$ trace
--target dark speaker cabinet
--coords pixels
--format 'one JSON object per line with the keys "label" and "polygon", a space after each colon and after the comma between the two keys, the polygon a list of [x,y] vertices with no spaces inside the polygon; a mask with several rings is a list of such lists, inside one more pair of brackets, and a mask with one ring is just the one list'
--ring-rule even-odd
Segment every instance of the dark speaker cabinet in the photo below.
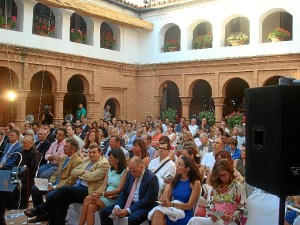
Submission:
{"label": "dark speaker cabinet", "polygon": [[246,105],[246,182],[254,186],[271,193],[279,196],[300,195],[300,85],[279,85],[265,87],[248,89],[245,91]]}

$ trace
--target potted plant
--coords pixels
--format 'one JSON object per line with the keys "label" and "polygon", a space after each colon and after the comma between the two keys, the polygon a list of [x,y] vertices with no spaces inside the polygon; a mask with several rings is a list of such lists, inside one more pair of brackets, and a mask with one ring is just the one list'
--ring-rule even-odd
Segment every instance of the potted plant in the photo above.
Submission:
{"label": "potted plant", "polygon": [[168,108],[167,110],[163,111],[162,112],[162,119],[165,120],[165,118],[169,118],[169,120],[171,123],[175,123],[176,121],[177,115],[177,111],[176,109]]}
{"label": "potted plant", "polygon": [[232,45],[233,46],[237,46],[242,45],[248,40],[248,36],[246,34],[242,33],[237,33],[239,34],[234,34],[230,35],[227,39],[228,43]]}
{"label": "potted plant", "polygon": [[70,38],[72,42],[74,42],[81,43],[86,40],[87,36],[85,33],[84,33],[79,29],[73,29],[73,27],[70,31]]}
{"label": "potted plant", "polygon": [[206,118],[209,125],[212,126],[215,124],[215,119],[216,121],[215,114],[213,111],[207,110],[209,111],[200,111],[199,114],[198,118],[201,122],[203,118]]}
{"label": "potted plant", "polygon": [[195,49],[207,48],[211,48],[212,46],[212,36],[211,34],[207,34],[205,35],[197,36],[194,38],[193,47]]}
{"label": "potted plant", "polygon": [[113,36],[112,32],[107,32],[105,31],[101,33],[100,40],[100,44],[101,48],[112,49],[115,45],[116,41],[117,40],[113,38]]}
{"label": "potted plant", "polygon": [[180,45],[178,40],[174,40],[166,39],[165,44],[164,42],[164,46],[163,48],[165,52],[169,51],[170,52],[178,51],[179,49],[179,47]]}
{"label": "potted plant", "polygon": [[285,41],[289,39],[291,34],[290,33],[289,31],[282,28],[276,28],[275,30],[268,35],[268,40],[272,42],[274,42]]}
{"label": "potted plant", "polygon": [[11,29],[15,27],[16,26],[17,18],[16,16],[9,17],[8,16],[6,21],[6,17],[4,15],[0,15],[0,27],[6,29]]}
{"label": "potted plant", "polygon": [[243,122],[245,122],[245,117],[243,113],[237,112],[232,112],[231,114],[225,117],[225,119],[230,129],[231,129],[236,125],[242,125]]}
{"label": "potted plant", "polygon": [[48,22],[35,22],[34,25],[35,34],[43,36],[48,36],[48,35],[53,33],[55,29],[55,27],[54,26],[50,24],[49,20]]}

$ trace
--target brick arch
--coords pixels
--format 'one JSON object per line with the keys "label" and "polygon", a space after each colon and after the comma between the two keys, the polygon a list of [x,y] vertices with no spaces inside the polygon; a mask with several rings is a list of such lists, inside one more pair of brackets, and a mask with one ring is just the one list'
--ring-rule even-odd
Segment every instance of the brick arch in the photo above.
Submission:
{"label": "brick arch", "polygon": [[211,92],[213,91],[213,87],[212,86],[209,82],[208,80],[202,79],[196,79],[198,80],[194,80],[190,85],[188,91],[188,97],[193,97],[193,90],[195,86],[198,82],[202,82],[202,81],[207,83],[210,87],[211,88]]}
{"label": "brick arch", "polygon": [[[2,73],[5,74],[7,74],[9,77],[9,72],[11,75],[12,80],[13,88],[18,90],[19,88],[19,78],[15,71],[11,69],[6,66],[2,65],[0,65],[0,74],[2,79],[3,77]],[[10,82],[10,78],[8,78],[8,82]]]}
{"label": "brick arch", "polygon": [[177,87],[179,91],[179,96],[181,92],[180,91],[180,87],[179,89],[180,85],[178,85],[175,81],[167,80],[166,80],[164,81],[160,84],[158,89],[157,96],[163,95],[162,94],[163,90],[166,84],[168,84],[170,82],[174,83]]}
{"label": "brick arch", "polygon": [[[250,87],[249,83],[245,80],[243,78],[237,77],[232,77],[225,82],[222,87],[222,94],[225,98],[224,103],[224,115],[227,115],[234,111],[237,111],[243,103],[244,99],[244,91],[245,89]],[[226,90],[230,88],[232,90]]]}
{"label": "brick arch", "polygon": [[66,85],[64,89],[67,90],[67,87],[69,82],[72,77],[77,76],[78,76],[83,83],[83,87],[84,89],[83,93],[85,94],[89,94],[90,92],[90,82],[85,75],[77,73],[75,74],[70,74],[70,75],[66,77],[65,81],[65,85]]}
{"label": "brick arch", "polygon": [[248,84],[248,87],[250,87],[249,83],[252,83],[248,81],[247,80],[237,76],[233,76],[235,77],[232,77],[224,81],[222,85],[221,83],[220,85],[222,88],[222,96],[225,97],[226,97],[226,90],[228,86],[228,85],[232,80],[236,79],[240,79]]}
{"label": "brick arch", "polygon": [[105,103],[103,107],[103,111],[105,107],[108,103],[110,106],[110,112],[112,115],[112,117],[119,117],[121,116],[120,112],[121,114],[121,107],[120,102],[117,98],[113,97],[110,98],[104,99]]}
{"label": "brick arch", "polygon": [[[49,77],[51,81],[52,91],[53,92],[57,91],[57,86],[58,86],[57,82],[57,78],[55,76],[51,71],[47,70],[45,70],[44,73]],[[38,68],[36,68],[36,69],[32,71],[32,73],[28,78],[28,85],[27,89],[30,89],[31,82],[33,77],[40,72],[43,72],[43,70],[41,70]]]}

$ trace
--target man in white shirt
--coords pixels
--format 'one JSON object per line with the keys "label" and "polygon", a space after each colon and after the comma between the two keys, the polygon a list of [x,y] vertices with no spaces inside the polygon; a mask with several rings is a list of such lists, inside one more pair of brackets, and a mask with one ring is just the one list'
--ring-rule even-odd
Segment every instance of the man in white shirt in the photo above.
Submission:
{"label": "man in white shirt", "polygon": [[191,124],[187,127],[189,127],[189,131],[191,132],[193,136],[195,136],[197,131],[198,126],[196,124],[196,118],[192,118],[191,120]]}
{"label": "man in white shirt", "polygon": [[78,142],[79,146],[79,151],[82,151],[84,143],[84,141],[79,138],[79,137],[75,135],[75,127],[73,126],[67,126],[66,131],[67,129],[67,138],[72,138],[76,140]]}
{"label": "man in white shirt", "polygon": [[171,150],[170,139],[166,136],[162,136],[159,140],[159,146],[158,151],[159,157],[156,158],[152,160],[151,161],[148,167],[148,169],[152,171],[158,178],[159,186],[159,191],[158,198],[160,197],[167,183],[169,183],[173,176],[174,177],[176,172],[176,168],[175,163],[169,158],[170,148]]}
{"label": "man in white shirt", "polygon": [[224,146],[223,142],[220,138],[216,138],[213,142],[213,143],[212,147],[213,151],[205,154],[201,163],[201,165],[205,170],[207,172],[211,171],[215,163],[215,155],[219,152],[223,150]]}

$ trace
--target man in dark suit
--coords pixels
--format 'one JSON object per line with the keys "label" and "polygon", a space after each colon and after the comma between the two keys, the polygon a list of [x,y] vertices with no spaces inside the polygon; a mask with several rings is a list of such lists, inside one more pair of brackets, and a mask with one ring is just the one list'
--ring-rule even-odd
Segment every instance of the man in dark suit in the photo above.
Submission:
{"label": "man in dark suit", "polygon": [[5,170],[10,170],[15,166],[17,165],[20,159],[18,158],[20,158],[18,154],[14,154],[12,153],[19,152],[19,154],[22,150],[22,147],[18,141],[20,133],[18,130],[12,129],[11,129],[8,134],[9,140],[9,144],[7,144],[4,150],[4,152],[1,158],[0,159],[0,169]]}
{"label": "man in dark suit", "polygon": [[51,142],[52,144],[55,140],[55,135],[53,135],[50,131],[50,125],[48,124],[44,124],[42,125],[43,129],[45,129],[47,132],[47,140]]}
{"label": "man in dark suit", "polygon": [[49,148],[51,144],[51,142],[47,140],[47,131],[44,129],[40,129],[38,133],[38,139],[40,139],[36,142],[35,143],[36,149],[41,153],[43,157],[40,164],[41,165],[47,164],[47,160],[45,159],[45,155]]}
{"label": "man in dark suit", "polygon": [[4,139],[4,135],[3,132],[0,132],[0,157],[1,157],[4,151],[5,147],[7,143]]}
{"label": "man in dark suit", "polygon": [[109,217],[112,213],[112,217],[119,218],[124,217],[128,217],[128,225],[138,225],[147,220],[148,213],[156,204],[155,202],[157,199],[159,189],[158,178],[149,170],[145,168],[142,160],[138,157],[134,157],[130,159],[128,166],[130,173],[128,173],[126,178],[126,182],[122,191],[114,205],[109,206],[104,208],[100,211],[101,224],[109,225],[113,225],[113,220]]}
{"label": "man in dark suit", "polygon": [[75,135],[79,137],[80,139],[84,141],[86,134],[83,132],[82,127],[81,125],[77,125],[75,128]]}
{"label": "man in dark suit", "polygon": [[87,118],[83,118],[82,121],[82,125],[83,133],[87,134],[86,133],[92,128],[88,125],[88,121]]}

